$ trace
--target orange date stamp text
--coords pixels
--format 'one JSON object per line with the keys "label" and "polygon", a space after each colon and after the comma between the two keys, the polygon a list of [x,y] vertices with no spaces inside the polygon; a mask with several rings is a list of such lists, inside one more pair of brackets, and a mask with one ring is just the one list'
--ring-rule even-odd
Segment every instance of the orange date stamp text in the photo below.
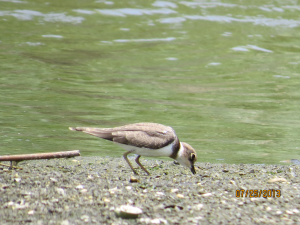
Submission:
{"label": "orange date stamp text", "polygon": [[241,190],[236,190],[236,196],[237,198],[242,197],[256,198],[260,197],[267,198],[271,197],[276,198],[277,196],[277,198],[281,197],[281,190],[275,189],[264,190],[252,189],[248,190],[240,189]]}

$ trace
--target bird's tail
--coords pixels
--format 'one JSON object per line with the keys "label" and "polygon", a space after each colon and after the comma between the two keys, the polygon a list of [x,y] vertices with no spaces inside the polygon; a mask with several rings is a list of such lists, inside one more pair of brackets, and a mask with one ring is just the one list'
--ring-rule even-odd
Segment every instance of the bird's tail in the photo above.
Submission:
{"label": "bird's tail", "polygon": [[70,127],[68,128],[72,131],[80,131],[97,137],[112,141],[113,139],[113,137],[112,130],[108,128],[108,129],[99,128],[83,127]]}

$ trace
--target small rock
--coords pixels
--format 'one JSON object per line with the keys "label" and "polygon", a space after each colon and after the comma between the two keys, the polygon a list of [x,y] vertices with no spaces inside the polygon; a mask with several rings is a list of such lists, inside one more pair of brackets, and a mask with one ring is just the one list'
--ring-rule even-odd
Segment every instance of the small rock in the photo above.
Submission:
{"label": "small rock", "polygon": [[102,199],[102,200],[107,203],[111,202],[110,199],[109,199],[105,197]]}
{"label": "small rock", "polygon": [[109,189],[110,194],[114,194],[120,191],[119,190],[116,186],[115,188]]}
{"label": "small rock", "polygon": [[188,219],[188,221],[193,223],[194,224],[200,224],[199,221],[200,220],[202,220],[204,218],[200,216],[197,217],[192,217]]}
{"label": "small rock", "polygon": [[195,210],[199,210],[198,211],[202,209],[204,206],[203,204],[196,204],[198,205],[194,205],[192,208]]}
{"label": "small rock", "polygon": [[295,208],[295,209],[292,210],[293,213],[299,213],[300,211],[299,210]]}
{"label": "small rock", "polygon": [[60,202],[59,201],[59,199],[53,197],[50,201],[56,203]]}
{"label": "small rock", "polygon": [[29,196],[33,194],[30,192],[25,191],[21,191],[20,194],[23,196]]}
{"label": "small rock", "polygon": [[171,189],[170,193],[171,191],[171,193],[175,193],[179,191],[179,189],[174,188],[176,189]]}
{"label": "small rock", "polygon": [[236,186],[237,186],[235,181],[231,180],[230,179],[230,183]]}
{"label": "small rock", "polygon": [[21,178],[17,177],[19,178],[14,178],[14,181],[18,183],[21,181]]}
{"label": "small rock", "polygon": [[79,218],[85,222],[89,222],[89,216],[88,215],[84,215]]}
{"label": "small rock", "polygon": [[63,220],[61,223],[61,225],[69,225],[70,224],[68,220]]}
{"label": "small rock", "polygon": [[28,215],[33,215],[35,212],[35,210],[30,210],[29,212],[28,210]]}
{"label": "small rock", "polygon": [[168,223],[167,220],[166,220],[162,218],[155,218],[157,219],[152,219],[151,222],[153,224],[167,224]]}
{"label": "small rock", "polygon": [[80,191],[81,193],[85,193],[89,190],[85,189],[81,189]]}
{"label": "small rock", "polygon": [[130,178],[130,183],[136,183],[140,181],[136,178],[132,176]]}
{"label": "small rock", "polygon": [[126,219],[134,219],[138,217],[139,215],[143,213],[143,212],[140,208],[128,205],[123,205],[119,207],[115,210],[115,212],[118,218],[119,217]]}
{"label": "small rock", "polygon": [[149,218],[141,218],[139,221],[143,223],[150,224],[168,224],[167,220],[166,220],[162,218],[157,218],[153,219]]}
{"label": "small rock", "polygon": [[166,195],[162,192],[156,192],[156,196],[161,196]]}
{"label": "small rock", "polygon": [[28,205],[30,204],[26,203],[24,204],[18,204],[14,205],[13,209],[19,209],[17,210],[21,209],[24,209],[30,206]]}
{"label": "small rock", "polygon": [[212,193],[205,193],[201,195],[204,197],[209,197],[213,195]]}
{"label": "small rock", "polygon": [[179,198],[184,198],[184,195],[181,194],[177,194],[176,197]]}
{"label": "small rock", "polygon": [[198,194],[203,194],[207,193],[206,190],[204,190],[203,188],[198,191],[200,193]]}
{"label": "small rock", "polygon": [[273,178],[269,180],[268,179],[268,183],[282,182],[286,182],[288,181],[284,178],[280,177],[275,177]]}
{"label": "small rock", "polygon": [[74,188],[79,189],[83,189],[85,187],[82,185],[78,185]]}
{"label": "small rock", "polygon": [[14,205],[15,203],[12,201],[5,203],[3,205],[4,208],[7,208]]}

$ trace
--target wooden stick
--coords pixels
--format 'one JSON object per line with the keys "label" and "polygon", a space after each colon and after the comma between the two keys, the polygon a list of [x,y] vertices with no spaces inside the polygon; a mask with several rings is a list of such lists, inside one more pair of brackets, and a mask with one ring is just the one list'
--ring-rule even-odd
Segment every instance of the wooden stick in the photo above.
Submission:
{"label": "wooden stick", "polygon": [[11,155],[0,156],[0,161],[15,161],[17,162],[25,160],[32,160],[45,159],[60,158],[71,157],[80,156],[80,151],[78,150],[73,150],[73,151],[55,152],[42,153],[30,154]]}

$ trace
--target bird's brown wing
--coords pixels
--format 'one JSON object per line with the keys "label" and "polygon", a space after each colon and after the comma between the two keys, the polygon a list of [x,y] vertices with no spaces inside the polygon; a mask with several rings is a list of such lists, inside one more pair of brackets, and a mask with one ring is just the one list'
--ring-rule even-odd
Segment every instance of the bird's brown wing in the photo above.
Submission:
{"label": "bird's brown wing", "polygon": [[170,127],[159,124],[151,123],[138,123],[136,124],[131,124],[119,127],[111,128],[96,128],[82,127],[70,128],[71,130],[75,130],[84,132],[88,134],[92,135],[108,140],[122,144],[130,145],[138,147],[142,147],[146,148],[157,149],[164,147],[168,145],[177,139],[178,139],[173,129]]}

